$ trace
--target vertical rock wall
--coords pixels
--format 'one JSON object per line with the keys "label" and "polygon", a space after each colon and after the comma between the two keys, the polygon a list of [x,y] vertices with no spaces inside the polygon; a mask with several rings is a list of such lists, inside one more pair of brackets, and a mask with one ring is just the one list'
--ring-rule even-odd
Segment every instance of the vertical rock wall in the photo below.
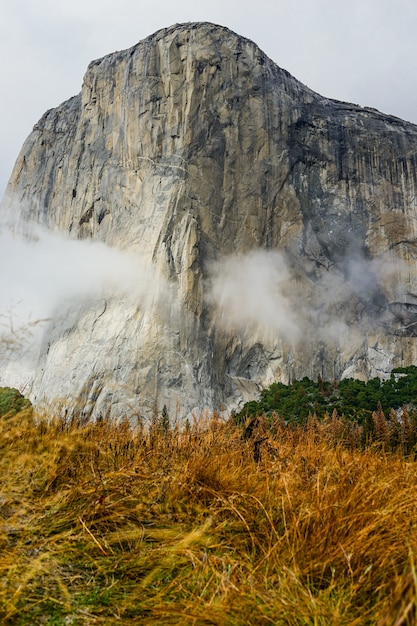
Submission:
{"label": "vertical rock wall", "polygon": [[[181,415],[194,408],[233,406],[276,378],[286,382],[294,376],[326,377],[386,375],[392,366],[415,362],[417,321],[412,293],[417,293],[415,266],[417,249],[416,224],[417,126],[369,109],[321,98],[273,63],[255,44],[222,27],[200,22],[163,29],[132,48],[90,63],[79,95],[44,115],[26,141],[15,165],[3,207],[13,202],[23,208],[23,218],[76,238],[97,240],[139,254],[160,280],[160,293],[140,302],[132,298],[77,302],[59,313],[47,329],[32,388],[34,400],[60,398],[81,403],[87,415],[149,413],[156,402]],[[249,325],[234,327],[208,296],[212,263],[238,254],[242,259],[258,249],[282,252],[289,275],[282,289],[299,332],[292,335],[274,324],[275,333],[259,336]]]}

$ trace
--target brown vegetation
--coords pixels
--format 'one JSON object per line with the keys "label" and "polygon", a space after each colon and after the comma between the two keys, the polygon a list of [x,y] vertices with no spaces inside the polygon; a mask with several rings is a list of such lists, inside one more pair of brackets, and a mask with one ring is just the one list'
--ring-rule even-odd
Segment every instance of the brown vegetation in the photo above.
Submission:
{"label": "brown vegetation", "polygon": [[404,455],[389,453],[379,444],[364,449],[341,437],[341,424],[336,415],[321,424],[312,417],[306,427],[287,428],[278,418],[271,424],[261,417],[248,435],[231,421],[223,422],[215,415],[181,430],[154,421],[151,430],[104,422],[84,425],[37,418],[25,411],[0,420],[0,617],[3,624],[122,624],[310,625],[358,625],[403,626],[414,623],[416,585],[415,560],[417,552],[417,464]]}

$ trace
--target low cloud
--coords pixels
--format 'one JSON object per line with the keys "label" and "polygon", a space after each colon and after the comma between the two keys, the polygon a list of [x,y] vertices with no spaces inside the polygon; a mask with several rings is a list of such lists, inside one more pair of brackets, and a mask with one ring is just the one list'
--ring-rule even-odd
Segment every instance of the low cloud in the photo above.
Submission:
{"label": "low cloud", "polygon": [[356,345],[361,334],[387,324],[392,318],[388,305],[393,298],[404,302],[410,296],[407,292],[415,283],[410,266],[400,259],[382,257],[370,260],[357,251],[346,251],[346,256],[338,263],[321,272],[314,278],[299,280],[302,273],[302,264],[297,264],[297,278],[281,252],[261,249],[245,254],[220,259],[210,265],[206,299],[216,312],[216,323],[224,329],[261,342],[267,342],[282,339],[295,343],[302,338],[335,345]]}
{"label": "low cloud", "polygon": [[45,320],[52,319],[74,303],[91,302],[113,297],[125,298],[139,307],[153,300],[162,306],[169,297],[165,279],[157,273],[156,268],[145,262],[138,253],[123,251],[100,242],[73,240],[62,234],[54,233],[32,224],[28,230],[30,235],[17,235],[15,230],[3,226],[0,232],[0,265],[2,269],[0,276],[0,352],[7,357],[9,336],[16,339],[12,347],[19,346],[19,339],[23,338],[26,345],[31,335],[33,342],[40,339]]}
{"label": "low cloud", "polygon": [[278,337],[293,341],[299,337],[300,331],[291,301],[291,276],[283,255],[279,251],[255,250],[245,255],[229,257],[212,263],[209,269],[210,278],[208,283],[207,300],[217,311],[216,321],[224,330],[239,332],[261,341],[270,341]]}

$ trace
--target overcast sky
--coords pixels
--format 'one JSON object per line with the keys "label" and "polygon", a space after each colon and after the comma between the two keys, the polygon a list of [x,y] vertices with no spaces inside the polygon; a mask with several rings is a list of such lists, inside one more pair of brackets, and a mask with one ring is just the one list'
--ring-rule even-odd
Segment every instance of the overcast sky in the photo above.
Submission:
{"label": "overcast sky", "polygon": [[90,61],[117,50],[128,48],[157,30],[177,22],[209,21],[226,26],[256,42],[279,66],[286,69],[298,79],[324,96],[372,107],[417,123],[417,0],[227,0],[78,0],[0,0],[0,197],[25,138],[42,114],[80,91],[84,73]]}

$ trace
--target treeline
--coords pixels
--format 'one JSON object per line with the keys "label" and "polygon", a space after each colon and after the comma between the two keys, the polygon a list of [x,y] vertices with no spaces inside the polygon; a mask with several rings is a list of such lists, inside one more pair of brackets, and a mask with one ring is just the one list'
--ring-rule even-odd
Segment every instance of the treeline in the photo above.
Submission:
{"label": "treeline", "polygon": [[376,377],[366,382],[351,378],[342,380],[326,381],[319,378],[316,382],[306,377],[287,385],[277,382],[273,383],[269,388],[262,391],[259,400],[247,402],[242,409],[235,417],[238,422],[244,421],[247,417],[265,414],[270,415],[274,412],[281,416],[288,422],[305,423],[310,415],[314,414],[319,418],[323,418],[327,414],[331,414],[335,410],[349,418],[362,420],[380,407],[386,413],[407,406],[417,406],[417,366],[411,366],[403,368],[397,368],[393,370],[389,379],[384,381]]}
{"label": "treeline", "polygon": [[333,441],[343,443],[352,448],[376,445],[387,451],[401,451],[408,456],[417,452],[417,366],[410,366],[405,368],[397,368],[393,370],[389,379],[384,381],[375,377],[367,382],[354,379],[327,381],[320,379],[314,381],[306,377],[287,385],[277,382],[261,392],[259,400],[247,402],[239,413],[234,416],[236,422],[250,428],[264,423],[264,428],[290,428],[295,427],[324,428]]}

